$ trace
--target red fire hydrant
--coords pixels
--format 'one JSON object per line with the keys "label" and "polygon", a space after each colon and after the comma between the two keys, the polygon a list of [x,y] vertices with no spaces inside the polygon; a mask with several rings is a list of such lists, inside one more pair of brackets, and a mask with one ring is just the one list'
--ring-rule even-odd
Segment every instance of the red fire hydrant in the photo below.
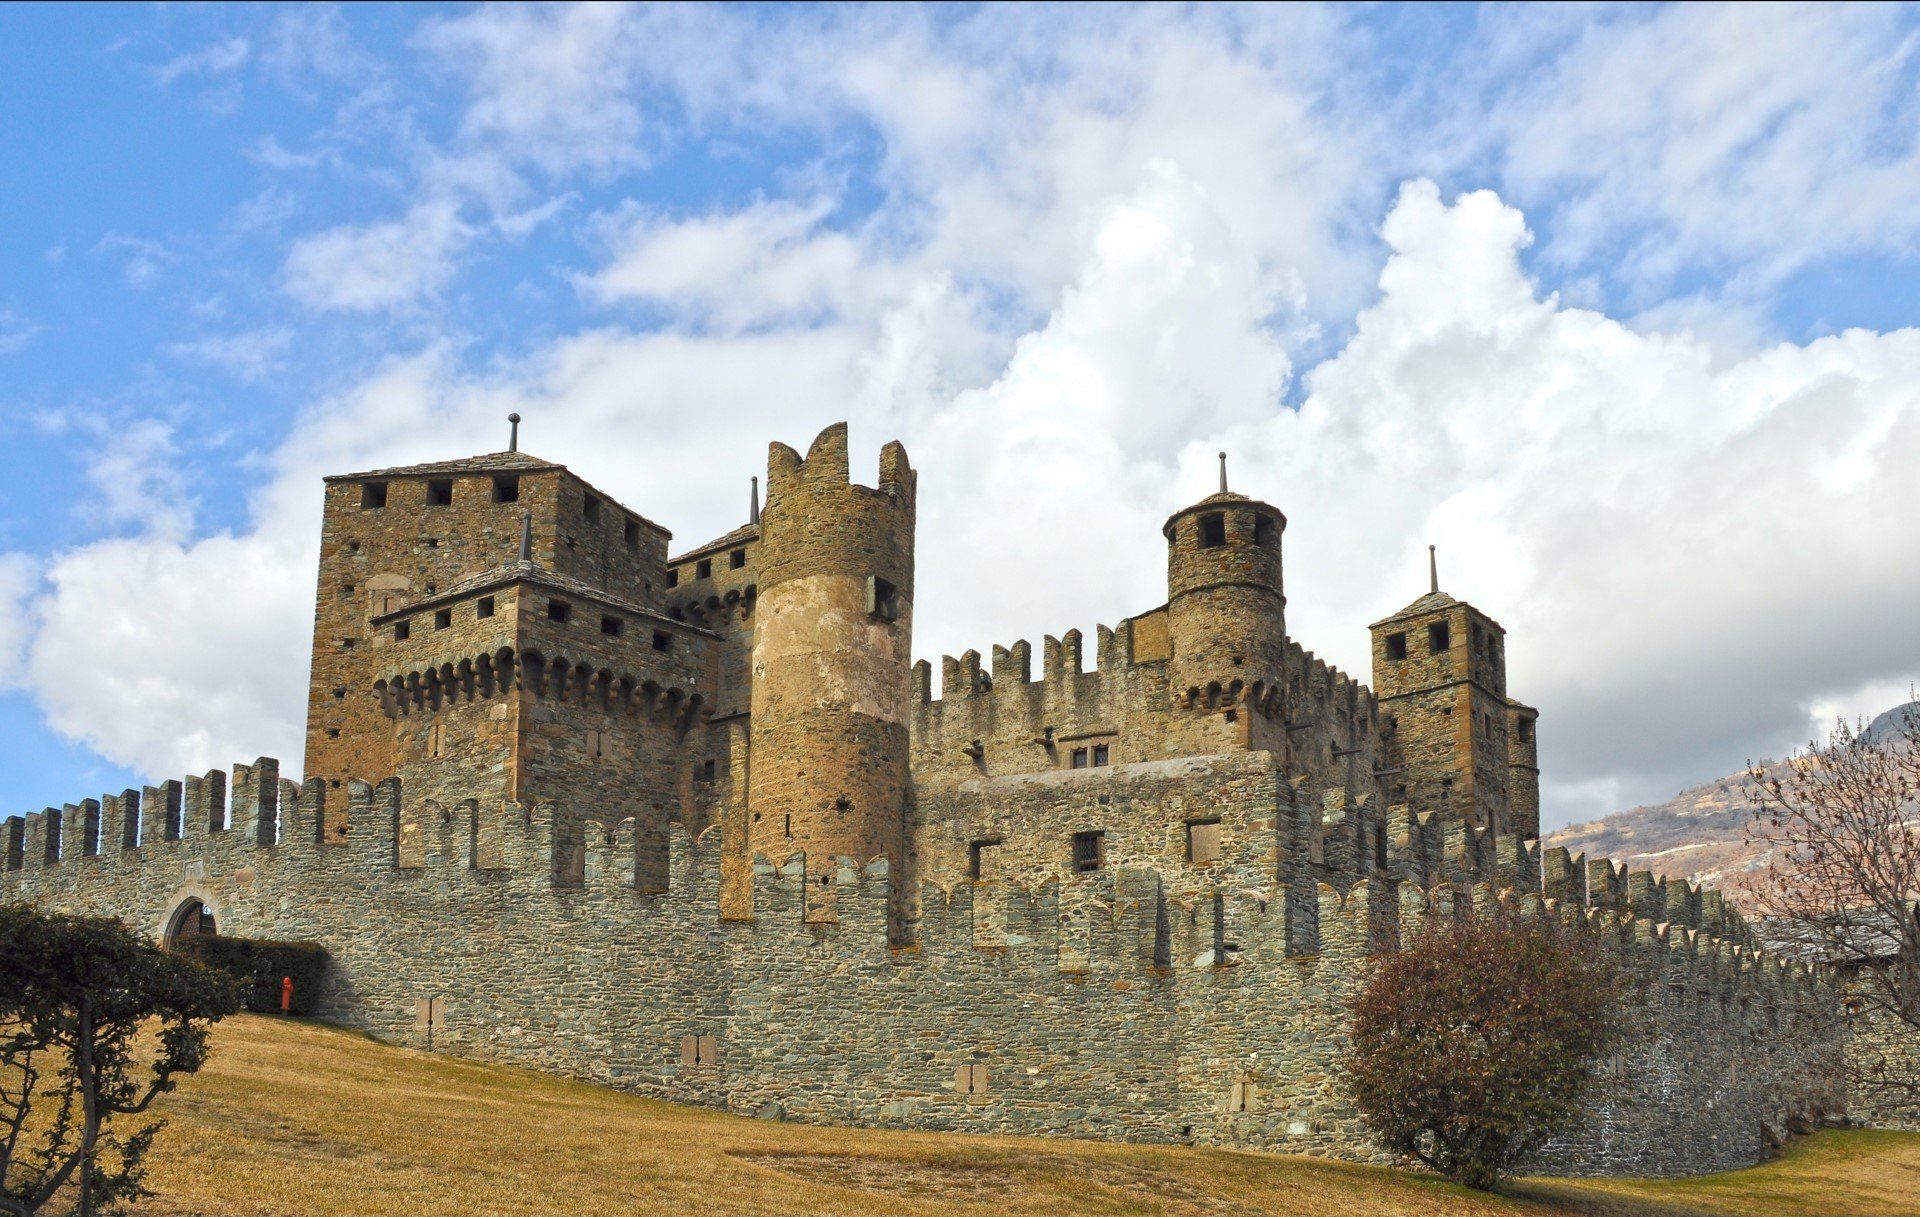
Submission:
{"label": "red fire hydrant", "polygon": [[294,989],[294,983],[291,976],[286,976],[282,979],[280,1008],[283,1015],[287,1015],[291,1013]]}

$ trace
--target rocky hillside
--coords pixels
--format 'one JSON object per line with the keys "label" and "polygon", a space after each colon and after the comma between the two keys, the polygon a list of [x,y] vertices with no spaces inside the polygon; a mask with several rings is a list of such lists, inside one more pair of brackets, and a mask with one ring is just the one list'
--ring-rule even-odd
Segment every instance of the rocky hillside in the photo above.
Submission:
{"label": "rocky hillside", "polygon": [[[1646,869],[1662,877],[1689,879],[1723,889],[1737,900],[1768,862],[1766,846],[1747,841],[1745,827],[1755,780],[1743,771],[1684,791],[1664,803],[1636,808],[1554,833],[1545,841],[1547,846],[1564,846],[1575,854],[1611,858],[1635,870]],[[1901,706],[1877,716],[1861,735],[1862,742],[1880,745],[1900,738],[1900,715],[1912,712],[1910,706]]]}

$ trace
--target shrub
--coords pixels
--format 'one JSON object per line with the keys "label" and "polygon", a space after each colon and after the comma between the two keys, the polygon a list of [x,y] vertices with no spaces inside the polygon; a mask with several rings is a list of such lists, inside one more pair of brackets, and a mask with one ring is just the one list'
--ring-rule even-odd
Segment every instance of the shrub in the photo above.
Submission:
{"label": "shrub", "polygon": [[1579,1122],[1601,1058],[1616,1046],[1621,1020],[1623,975],[1590,927],[1548,915],[1520,916],[1504,910],[1462,918],[1435,917],[1399,950],[1384,958],[1351,1006],[1353,1049],[1346,1079],[1351,1096],[1379,1142],[1473,1188],[1490,1189],[1551,1136]]}
{"label": "shrub", "polygon": [[325,949],[319,943],[265,940],[223,936],[198,936],[177,939],[175,949],[236,978],[241,984],[245,1009],[262,1013],[278,1013],[281,1009],[282,978],[292,977],[294,984],[292,1013],[303,1016],[312,1013],[330,959]]}

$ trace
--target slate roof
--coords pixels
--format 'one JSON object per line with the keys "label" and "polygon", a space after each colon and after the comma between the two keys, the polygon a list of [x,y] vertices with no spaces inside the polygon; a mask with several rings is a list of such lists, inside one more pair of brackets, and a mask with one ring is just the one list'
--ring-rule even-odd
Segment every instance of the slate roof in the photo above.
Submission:
{"label": "slate roof", "polygon": [[639,618],[708,636],[719,636],[709,629],[674,619],[656,609],[645,606],[532,562],[517,560],[460,578],[445,588],[373,619],[373,623],[381,623],[434,606],[508,584],[523,583],[544,587],[612,607]]}
{"label": "slate roof", "polygon": [[668,564],[673,565],[717,551],[730,548],[759,539],[760,530],[757,525],[749,523],[736,528],[721,536],[704,544],[669,558]]}
{"label": "slate roof", "polygon": [[355,473],[327,475],[324,480],[333,481],[465,473],[565,470],[565,466],[515,451],[484,454],[458,459],[371,470]]}

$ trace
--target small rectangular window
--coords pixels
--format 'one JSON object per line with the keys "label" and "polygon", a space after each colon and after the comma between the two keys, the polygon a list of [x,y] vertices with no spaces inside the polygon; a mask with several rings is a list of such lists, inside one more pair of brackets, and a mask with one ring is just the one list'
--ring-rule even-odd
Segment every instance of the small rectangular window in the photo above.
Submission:
{"label": "small rectangular window", "polygon": [[434,629],[439,630],[450,628],[452,621],[452,609],[436,610],[434,617]]}
{"label": "small rectangular window", "polygon": [[520,478],[516,475],[498,475],[493,478],[493,502],[500,504],[519,502]]}
{"label": "small rectangular window", "polygon": [[343,600],[351,599],[355,592],[355,585],[349,583],[341,585],[339,589],[339,598]]}
{"label": "small rectangular window", "polygon": [[666,571],[665,580],[665,587],[670,588],[678,587],[679,582],[679,570],[676,568],[670,568]]}
{"label": "small rectangular window", "polygon": [[1399,661],[1407,659],[1407,637],[1405,632],[1397,632],[1387,636],[1385,642],[1385,650],[1388,660]]}
{"label": "small rectangular window", "polygon": [[671,649],[672,637],[668,632],[655,630],[652,636],[652,649],[659,652],[665,652]]}
{"label": "small rectangular window", "polygon": [[570,621],[571,611],[571,606],[565,601],[554,599],[547,602],[547,617],[551,620],[558,623],[564,623]]}
{"label": "small rectangular window", "polygon": [[410,621],[401,621],[395,623],[393,629],[393,637],[395,641],[406,641],[410,636]]}
{"label": "small rectangular window", "polygon": [[625,545],[630,549],[638,548],[640,532],[638,522],[630,518],[624,521],[623,536]]}
{"label": "small rectangular window", "polygon": [[596,522],[600,519],[601,511],[601,500],[593,494],[586,494],[583,503],[583,512],[586,519],[591,522]]}
{"label": "small rectangular window", "polygon": [[893,621],[898,619],[899,611],[898,593],[896,587],[889,581],[871,576],[868,581],[868,613],[881,620]]}
{"label": "small rectangular window", "polygon": [[1212,864],[1219,859],[1222,833],[1220,820],[1207,820],[1187,823],[1187,859],[1189,863],[1200,865]]}
{"label": "small rectangular window", "polygon": [[445,506],[452,504],[453,492],[453,479],[429,479],[427,483],[427,496],[426,501],[428,506]]}
{"label": "small rectangular window", "polygon": [[388,486],[385,482],[368,482],[361,485],[361,509],[380,509],[386,507]]}
{"label": "small rectangular window", "polygon": [[1095,767],[1105,766],[1109,764],[1110,752],[1109,744],[1096,744],[1092,748],[1091,764]]}
{"label": "small rectangular window", "polygon": [[989,1092],[987,1066],[979,1061],[959,1065],[957,1070],[955,1087],[957,1092],[964,1095],[983,1095]]}
{"label": "small rectangular window", "polygon": [[742,569],[746,564],[746,552],[743,548],[729,552],[729,569]]}
{"label": "small rectangular window", "polygon": [[696,776],[698,780],[710,782],[715,780],[717,775],[717,764],[715,760],[710,759],[703,761],[696,771]]}
{"label": "small rectangular window", "polygon": [[1076,872],[1086,873],[1100,870],[1104,859],[1104,832],[1095,830],[1074,833],[1072,840],[1072,862]]}
{"label": "small rectangular window", "polygon": [[696,579],[706,579],[710,577],[712,573],[712,564],[710,559],[701,559],[696,564],[695,575]]}
{"label": "small rectangular window", "polygon": [[619,636],[624,625],[622,619],[616,616],[608,615],[602,615],[600,622],[600,628],[602,633],[609,636]]}
{"label": "small rectangular window", "polygon": [[479,598],[476,607],[476,617],[481,619],[490,618],[495,615],[495,602],[492,596]]}
{"label": "small rectangular window", "polygon": [[1533,738],[1533,724],[1531,720],[1522,717],[1517,723],[1518,737],[1523,742],[1531,742]]}
{"label": "small rectangular window", "polygon": [[1226,542],[1224,517],[1221,513],[1209,513],[1200,517],[1198,524],[1199,548],[1211,548],[1223,546]]}
{"label": "small rectangular window", "polygon": [[1271,521],[1263,515],[1256,515],[1255,520],[1254,541],[1256,546],[1265,547],[1271,542],[1272,528]]}
{"label": "small rectangular window", "polygon": [[999,839],[987,839],[971,842],[969,846],[969,877],[976,882],[998,878],[997,856],[999,847],[1003,842]]}
{"label": "small rectangular window", "polygon": [[1080,747],[1072,750],[1071,757],[1071,768],[1080,769],[1088,767],[1089,751],[1086,747]]}
{"label": "small rectangular window", "polygon": [[1446,622],[1438,622],[1428,625],[1428,632],[1430,652],[1436,654],[1442,653],[1450,649],[1450,628]]}

